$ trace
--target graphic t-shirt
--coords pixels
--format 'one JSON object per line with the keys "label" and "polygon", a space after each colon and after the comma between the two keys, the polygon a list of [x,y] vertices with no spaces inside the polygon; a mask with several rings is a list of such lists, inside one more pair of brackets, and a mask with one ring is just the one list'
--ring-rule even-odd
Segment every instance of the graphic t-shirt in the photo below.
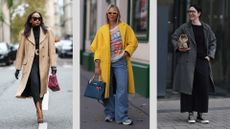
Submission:
{"label": "graphic t-shirt", "polygon": [[110,44],[111,58],[111,62],[115,62],[119,60],[119,59],[123,57],[124,53],[122,46],[122,42],[121,35],[119,29],[119,27],[118,26],[114,27],[116,28],[110,29]]}

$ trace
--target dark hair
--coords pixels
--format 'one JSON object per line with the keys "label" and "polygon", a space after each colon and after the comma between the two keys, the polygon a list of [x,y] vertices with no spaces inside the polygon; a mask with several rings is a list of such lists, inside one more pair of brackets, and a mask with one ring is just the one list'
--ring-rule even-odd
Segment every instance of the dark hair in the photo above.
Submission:
{"label": "dark hair", "polygon": [[24,37],[28,37],[30,34],[31,29],[32,27],[32,23],[30,22],[32,18],[32,16],[34,13],[38,13],[40,15],[41,19],[41,24],[40,25],[44,33],[48,32],[47,31],[47,26],[44,24],[43,19],[43,18],[40,12],[36,11],[32,12],[32,13],[28,15],[27,20],[25,24],[24,32],[22,33],[26,36]]}
{"label": "dark hair", "polygon": [[191,8],[189,7],[194,7],[197,11],[198,13],[202,13],[202,11],[201,7],[195,4],[192,4],[188,7]]}

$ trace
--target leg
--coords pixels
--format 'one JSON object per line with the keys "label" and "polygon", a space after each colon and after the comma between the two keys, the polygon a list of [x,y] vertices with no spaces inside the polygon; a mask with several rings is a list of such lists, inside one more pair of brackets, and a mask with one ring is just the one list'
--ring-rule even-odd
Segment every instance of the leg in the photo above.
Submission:
{"label": "leg", "polygon": [[127,120],[128,118],[128,95],[127,91],[128,81],[128,77],[127,64],[125,59],[123,57],[122,59],[118,61],[114,64],[112,66],[114,70],[114,74],[116,79],[116,84],[117,84],[116,88],[115,105],[115,120],[118,122],[122,122]]}
{"label": "leg", "polygon": [[38,123],[42,123],[43,121],[42,105],[42,98],[40,98],[40,83],[39,68],[37,63],[33,63],[32,69],[31,70],[30,77],[31,81],[30,79],[31,84],[30,86],[31,94],[33,98],[37,113],[37,119]]}
{"label": "leg", "polygon": [[42,123],[43,121],[43,115],[41,107],[41,103],[38,101],[35,106],[36,107],[37,115],[37,121],[38,123]]}
{"label": "leg", "polygon": [[182,93],[181,94],[180,100],[181,112],[193,112],[194,111],[193,108],[193,95],[190,95]]}
{"label": "leg", "polygon": [[33,64],[30,75],[30,89],[32,97],[33,97],[34,103],[35,105],[40,99],[40,81],[39,72],[39,68],[37,63],[33,63]]}
{"label": "leg", "polygon": [[114,75],[113,70],[111,67],[110,76],[110,90],[109,101],[106,105],[104,110],[105,116],[106,116],[105,121],[109,122],[113,120],[115,116],[114,112],[115,108],[115,99],[113,91],[113,83],[114,79],[113,81]]}
{"label": "leg", "polygon": [[195,94],[194,99],[194,107],[195,111],[202,113],[204,113],[208,112],[208,88],[210,85],[210,74],[208,62],[207,60],[198,60],[197,62],[197,66],[195,72],[195,78],[194,82],[196,85],[194,87],[194,93],[192,94]]}

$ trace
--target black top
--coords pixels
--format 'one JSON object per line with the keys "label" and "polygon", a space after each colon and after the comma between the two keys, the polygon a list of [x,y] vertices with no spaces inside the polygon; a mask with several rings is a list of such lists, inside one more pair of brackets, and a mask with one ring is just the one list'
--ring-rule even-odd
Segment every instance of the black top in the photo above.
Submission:
{"label": "black top", "polygon": [[198,26],[200,25],[192,25],[193,30],[194,34],[197,47],[197,58],[205,59],[204,58],[206,55],[207,57],[207,48],[205,44],[205,40],[204,36],[203,27],[202,25]]}
{"label": "black top", "polygon": [[33,32],[35,40],[36,48],[37,49],[39,49],[39,45],[40,31],[40,26],[35,26],[37,27],[33,27]]}

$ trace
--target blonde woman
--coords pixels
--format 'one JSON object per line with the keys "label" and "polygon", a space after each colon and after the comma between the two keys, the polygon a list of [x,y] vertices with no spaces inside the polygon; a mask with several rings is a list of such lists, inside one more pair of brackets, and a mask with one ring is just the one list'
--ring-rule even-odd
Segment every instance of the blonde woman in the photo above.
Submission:
{"label": "blonde woman", "polygon": [[120,20],[121,16],[118,7],[115,5],[109,5],[108,10],[107,8],[106,15],[107,23],[99,28],[93,41],[91,45],[91,49],[94,53],[95,69],[95,74],[100,75],[105,83],[106,81],[105,97],[108,101],[105,106],[104,112],[105,114],[105,122],[111,122],[115,120],[118,123],[125,125],[130,125],[134,122],[128,117],[128,93],[135,93],[135,88],[134,83],[133,72],[131,63],[130,59],[138,44],[135,34],[130,26]]}

